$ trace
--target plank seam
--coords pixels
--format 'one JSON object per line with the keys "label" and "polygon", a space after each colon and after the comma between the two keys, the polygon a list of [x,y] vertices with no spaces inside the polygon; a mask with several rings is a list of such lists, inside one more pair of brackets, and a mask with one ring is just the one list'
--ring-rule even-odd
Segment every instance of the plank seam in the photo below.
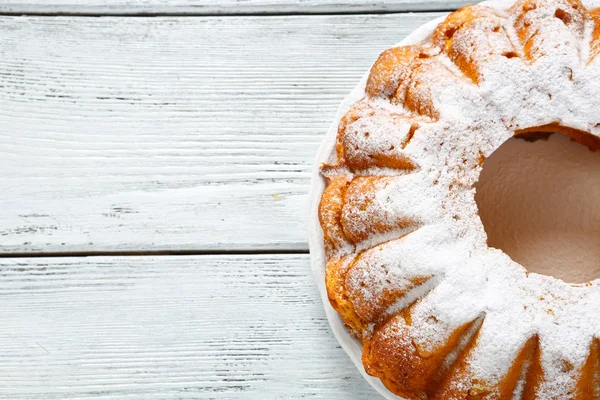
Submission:
{"label": "plank seam", "polygon": [[66,12],[62,11],[54,12],[30,12],[8,11],[0,11],[0,16],[33,17],[87,17],[91,18],[106,17],[130,17],[134,18],[161,17],[247,17],[275,17],[298,16],[349,16],[372,15],[413,14],[424,14],[455,11],[457,8],[441,8],[437,9],[418,9],[400,10],[396,11],[392,10],[330,11],[316,11],[270,12],[266,11],[262,12],[213,13],[191,12],[161,12],[157,13],[145,12],[119,13],[103,12],[105,13],[81,12]]}
{"label": "plank seam", "polygon": [[201,256],[224,255],[296,255],[309,254],[309,249],[270,249],[233,249],[231,250],[170,250],[126,251],[85,251],[63,252],[32,252],[0,253],[0,259],[7,258],[58,258],[81,257],[116,256],[129,256],[133,257],[144,256],[191,256],[196,255]]}

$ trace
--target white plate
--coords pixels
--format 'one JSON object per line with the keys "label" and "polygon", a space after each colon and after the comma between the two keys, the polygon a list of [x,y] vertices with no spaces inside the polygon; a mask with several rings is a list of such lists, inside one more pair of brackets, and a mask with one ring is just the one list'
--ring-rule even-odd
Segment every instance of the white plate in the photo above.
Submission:
{"label": "white plate", "polygon": [[[320,293],[331,328],[336,338],[364,377],[376,390],[386,398],[392,400],[403,399],[387,390],[380,380],[369,375],[365,371],[361,360],[362,350],[362,344],[350,335],[337,312],[331,306],[328,299],[325,283],[325,260],[323,234],[318,217],[318,207],[321,196],[325,187],[325,183],[319,172],[319,168],[323,162],[332,161],[335,154],[335,143],[339,121],[346,113],[353,104],[364,96],[364,91],[369,72],[368,70],[353,91],[344,99],[339,107],[334,120],[325,136],[316,156],[312,171],[308,202],[308,230],[312,272]],[[446,15],[424,24],[395,46],[417,44],[423,42],[430,35],[437,25],[445,19]],[[516,2],[513,0],[492,0],[479,3],[483,5],[490,6],[500,9],[506,9]],[[600,0],[582,1],[589,8],[600,5]]]}

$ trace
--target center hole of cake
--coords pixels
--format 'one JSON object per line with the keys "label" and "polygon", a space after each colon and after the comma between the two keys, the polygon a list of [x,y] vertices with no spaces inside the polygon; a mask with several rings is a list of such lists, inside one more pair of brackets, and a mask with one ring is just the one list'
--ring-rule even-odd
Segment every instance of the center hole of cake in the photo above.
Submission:
{"label": "center hole of cake", "polygon": [[476,186],[476,200],[482,222],[488,237],[488,245],[501,250],[529,271],[555,277],[571,283],[585,283],[600,277],[600,150],[593,152],[587,147],[562,134],[541,134],[537,136],[528,134],[528,139],[543,137],[534,141],[512,138],[499,147],[484,163],[480,178]]}

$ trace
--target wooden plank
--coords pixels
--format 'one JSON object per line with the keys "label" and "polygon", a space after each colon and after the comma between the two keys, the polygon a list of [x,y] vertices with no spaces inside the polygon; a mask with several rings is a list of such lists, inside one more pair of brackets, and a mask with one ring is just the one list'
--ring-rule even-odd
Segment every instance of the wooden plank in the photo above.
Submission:
{"label": "wooden plank", "polygon": [[340,347],[330,331],[317,290],[311,279],[308,255],[282,255],[278,256],[227,256],[117,257],[0,259],[0,298],[0,398],[11,399],[132,398],[147,399],[182,398],[239,399],[293,399],[311,397],[330,399],[370,399],[376,395]]}
{"label": "wooden plank", "polygon": [[307,249],[304,219],[310,164],[340,102],[382,51],[437,14],[285,17],[153,18],[0,17],[0,244],[0,253],[37,252],[255,249]]}
{"label": "wooden plank", "polygon": [[359,13],[452,10],[474,2],[464,0],[427,0],[423,1],[409,0],[376,0],[366,2],[362,0],[259,0],[222,0],[218,1],[204,0],[99,0],[4,0],[0,6],[0,12],[9,13],[54,13],[114,15],[139,14],[175,14],[192,15],[265,14],[300,13],[304,14],[325,13]]}

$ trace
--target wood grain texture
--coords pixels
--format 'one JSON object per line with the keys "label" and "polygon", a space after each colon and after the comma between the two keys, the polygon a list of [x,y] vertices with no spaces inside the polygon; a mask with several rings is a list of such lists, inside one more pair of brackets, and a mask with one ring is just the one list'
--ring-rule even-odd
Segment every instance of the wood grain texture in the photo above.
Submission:
{"label": "wood grain texture", "polygon": [[381,51],[400,40],[417,27],[440,13],[359,16],[154,18],[0,17],[0,242],[0,253],[35,252],[261,249],[307,249],[304,217],[310,167],[316,150],[340,103]]}
{"label": "wood grain texture", "polygon": [[0,399],[70,399],[74,398],[181,399],[294,399],[308,397],[326,399],[370,399],[377,396],[338,345],[329,328],[317,290],[310,276],[308,255],[276,256],[105,257],[67,258],[0,259],[0,295],[2,303],[0,317]]}
{"label": "wood grain texture", "polygon": [[441,10],[452,10],[473,3],[465,0],[427,0],[423,1],[407,0],[375,0],[371,1],[355,0],[224,0],[217,1],[209,0],[28,0],[4,0],[0,6],[0,12],[21,13],[51,13],[88,14],[93,13],[105,15],[142,14],[146,13],[157,14],[221,15],[234,14],[264,14],[301,13],[307,14],[316,13],[351,13],[374,12],[395,12]]}

